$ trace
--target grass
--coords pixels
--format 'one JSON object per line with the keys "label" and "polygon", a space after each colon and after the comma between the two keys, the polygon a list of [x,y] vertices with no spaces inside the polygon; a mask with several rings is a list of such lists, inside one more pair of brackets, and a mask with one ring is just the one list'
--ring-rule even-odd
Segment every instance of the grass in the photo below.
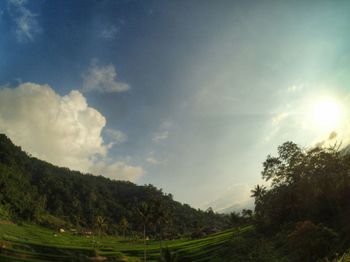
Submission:
{"label": "grass", "polygon": [[[92,258],[96,258],[96,251],[99,256],[108,258],[104,261],[142,261],[143,257],[144,247],[142,241],[131,241],[111,236],[94,237],[78,236],[72,234],[68,232],[62,233],[58,233],[48,229],[32,225],[0,224],[0,261],[63,261],[91,261]],[[167,247],[173,252],[177,253],[180,261],[215,261],[222,245],[230,239],[233,233],[231,229],[198,240],[185,239],[166,241],[163,242],[163,247]],[[155,241],[148,241],[147,246],[147,261],[157,261],[159,257],[159,242]],[[249,230],[248,227],[242,230]]]}

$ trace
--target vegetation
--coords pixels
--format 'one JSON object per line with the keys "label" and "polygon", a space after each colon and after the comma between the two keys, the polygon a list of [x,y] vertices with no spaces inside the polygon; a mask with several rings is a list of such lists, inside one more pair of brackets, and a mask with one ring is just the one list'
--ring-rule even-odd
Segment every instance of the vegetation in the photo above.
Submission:
{"label": "vegetation", "polygon": [[[58,261],[62,262],[71,261],[90,261],[97,257],[103,258],[107,258],[107,261],[143,261],[143,240],[129,240],[107,235],[99,237],[81,236],[75,235],[70,232],[59,233],[50,229],[40,227],[26,224],[20,225],[9,224],[0,226],[0,261]],[[176,261],[180,262],[185,261],[218,261],[218,255],[223,244],[230,240],[233,234],[231,230],[227,230],[201,239],[192,240],[188,239],[170,240],[165,241],[165,247],[162,258],[160,257],[159,250],[159,242],[154,240],[148,241],[147,251],[148,249],[147,261]],[[247,227],[246,231],[251,230]]]}
{"label": "vegetation", "polygon": [[291,142],[287,142],[278,148],[278,157],[268,156],[263,165],[262,175],[265,180],[271,182],[269,188],[262,186],[256,186],[252,191],[252,195],[255,199],[255,208],[254,221],[257,227],[258,231],[271,238],[275,238],[283,255],[291,261],[315,261],[323,259],[334,259],[338,255],[346,251],[350,245],[350,207],[349,203],[350,195],[350,155],[338,150],[337,146],[326,148],[317,147],[309,149],[303,149]]}
{"label": "vegetation", "polygon": [[[255,210],[244,210],[240,213],[233,212],[228,215],[217,214],[210,208],[206,211],[197,210],[173,200],[171,195],[165,193],[151,185],[138,186],[129,182],[113,181],[101,176],[84,175],[65,168],[59,168],[29,156],[11,143],[6,136],[0,135],[0,260],[5,261],[84,261],[96,259],[111,261],[341,261],[350,261],[350,203],[350,154],[345,150],[338,150],[337,146],[326,148],[318,147],[304,149],[291,142],[286,142],[278,148],[278,156],[268,156],[263,165],[262,177],[266,180],[266,185],[256,185],[252,190],[252,196],[255,200]],[[218,229],[223,231],[215,233]]]}
{"label": "vegetation", "polygon": [[[171,194],[166,194],[152,185],[139,186],[130,182],[116,181],[100,176],[95,176],[57,167],[45,162],[29,156],[18,147],[14,145],[5,135],[0,135],[0,219],[10,219],[14,221],[28,221],[56,229],[62,227],[97,231],[101,234],[122,235],[164,238],[173,238],[191,235],[198,227],[203,228],[209,224],[224,230],[227,226],[225,215],[214,214],[195,209],[186,204],[182,204],[173,200]],[[147,214],[144,213],[147,206]],[[171,223],[171,227],[165,226]]]}

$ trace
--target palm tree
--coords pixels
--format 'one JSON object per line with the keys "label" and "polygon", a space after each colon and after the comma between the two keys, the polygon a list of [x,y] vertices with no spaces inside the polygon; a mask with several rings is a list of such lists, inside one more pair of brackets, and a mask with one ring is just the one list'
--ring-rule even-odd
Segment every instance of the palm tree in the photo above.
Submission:
{"label": "palm tree", "polygon": [[239,213],[235,212],[231,212],[229,216],[229,222],[230,226],[234,228],[235,227],[239,225],[241,221],[241,218]]}
{"label": "palm tree", "polygon": [[168,221],[169,214],[168,210],[161,199],[159,199],[155,201],[153,215],[155,219],[156,225],[157,223],[159,227],[160,239],[160,254],[162,257],[162,243],[163,229],[163,225],[167,223]]}
{"label": "palm tree", "polygon": [[264,186],[256,185],[254,189],[250,191],[252,192],[251,197],[254,197],[255,199],[255,203],[259,202],[265,194],[266,192],[266,187]]}
{"label": "palm tree", "polygon": [[96,219],[95,223],[95,227],[98,229],[99,235],[100,236],[101,236],[101,232],[104,232],[107,228],[107,224],[104,217],[100,216],[97,216]]}
{"label": "palm tree", "polygon": [[146,249],[147,249],[146,242],[146,227],[150,220],[151,216],[151,209],[147,203],[142,201],[137,209],[138,212],[142,221],[143,228],[144,246],[144,261],[146,262],[147,258],[147,254]]}
{"label": "palm tree", "polygon": [[129,224],[126,218],[124,217],[123,216],[119,223],[119,225],[122,229],[123,231],[123,236],[125,239],[125,234],[127,227],[128,229]]}

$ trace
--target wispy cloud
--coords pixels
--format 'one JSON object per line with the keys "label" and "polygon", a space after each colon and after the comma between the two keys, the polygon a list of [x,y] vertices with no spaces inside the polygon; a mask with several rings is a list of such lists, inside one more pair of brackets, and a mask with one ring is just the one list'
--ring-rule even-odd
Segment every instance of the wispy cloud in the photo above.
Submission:
{"label": "wispy cloud", "polygon": [[110,148],[115,145],[127,141],[128,137],[127,135],[119,130],[112,129],[110,128],[106,128],[105,131],[105,133],[107,137],[110,142],[108,144],[108,148]]}
{"label": "wispy cloud", "polygon": [[289,93],[294,93],[300,91],[304,89],[304,85],[293,85],[289,87],[288,86],[287,91]]}
{"label": "wispy cloud", "polygon": [[276,115],[272,118],[272,123],[274,124],[278,124],[289,116],[289,113],[285,112],[281,112],[283,113],[280,113]]}
{"label": "wispy cloud", "polygon": [[173,122],[169,120],[164,120],[166,121],[161,122],[158,128],[158,131],[154,132],[152,137],[152,141],[155,142],[160,142],[164,140],[168,139],[169,135],[169,130],[173,127],[174,123]]}
{"label": "wispy cloud", "polygon": [[153,134],[152,141],[157,142],[159,142],[168,138],[169,134],[169,131],[163,131],[161,132],[157,132]]}
{"label": "wispy cloud", "polygon": [[101,65],[98,64],[97,61],[92,61],[92,62],[87,71],[83,75],[83,85],[82,92],[90,92],[95,91],[103,93],[123,92],[130,89],[129,84],[117,81],[117,73],[115,68],[113,64]]}
{"label": "wispy cloud", "polygon": [[163,163],[157,159],[153,156],[150,156],[146,159],[147,163],[154,165],[157,165],[161,163]]}
{"label": "wispy cloud", "polygon": [[108,40],[114,39],[118,34],[120,32],[120,28],[118,26],[112,25],[108,25],[101,31],[100,36],[102,38]]}
{"label": "wispy cloud", "polygon": [[13,20],[16,25],[15,33],[18,41],[21,42],[34,42],[35,36],[41,33],[42,29],[37,20],[38,15],[31,12],[26,6],[28,0],[8,0],[9,10],[11,16],[12,16]]}
{"label": "wispy cloud", "polygon": [[147,157],[146,162],[151,165],[158,165],[165,164],[166,162],[166,160],[161,160],[156,157],[154,152],[152,152],[154,151],[150,152],[149,156]]}

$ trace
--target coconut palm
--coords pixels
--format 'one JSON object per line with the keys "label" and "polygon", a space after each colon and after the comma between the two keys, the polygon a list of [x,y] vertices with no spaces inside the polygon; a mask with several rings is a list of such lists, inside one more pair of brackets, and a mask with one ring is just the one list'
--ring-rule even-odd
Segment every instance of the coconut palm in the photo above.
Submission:
{"label": "coconut palm", "polygon": [[97,216],[96,218],[95,225],[95,226],[97,229],[100,237],[102,232],[106,232],[104,231],[106,230],[108,226],[104,217],[101,216]]}
{"label": "coconut palm", "polygon": [[141,219],[143,227],[144,246],[144,261],[146,262],[147,260],[147,254],[146,235],[146,227],[150,220],[152,215],[150,206],[145,202],[141,202],[139,206],[137,207],[137,211]]}
{"label": "coconut palm", "polygon": [[123,230],[123,236],[125,239],[125,233],[127,229],[129,226],[129,224],[126,218],[124,217],[123,216],[119,223],[120,228]]}
{"label": "coconut palm", "polygon": [[162,245],[163,229],[163,225],[167,223],[168,223],[169,213],[167,208],[162,200],[158,199],[159,200],[156,200],[154,205],[153,214],[155,221],[159,228],[160,240],[160,254],[162,257]]}
{"label": "coconut palm", "polygon": [[255,199],[255,203],[260,202],[262,198],[266,192],[266,187],[264,186],[256,185],[254,189],[250,191],[252,192],[251,197],[254,197]]}

